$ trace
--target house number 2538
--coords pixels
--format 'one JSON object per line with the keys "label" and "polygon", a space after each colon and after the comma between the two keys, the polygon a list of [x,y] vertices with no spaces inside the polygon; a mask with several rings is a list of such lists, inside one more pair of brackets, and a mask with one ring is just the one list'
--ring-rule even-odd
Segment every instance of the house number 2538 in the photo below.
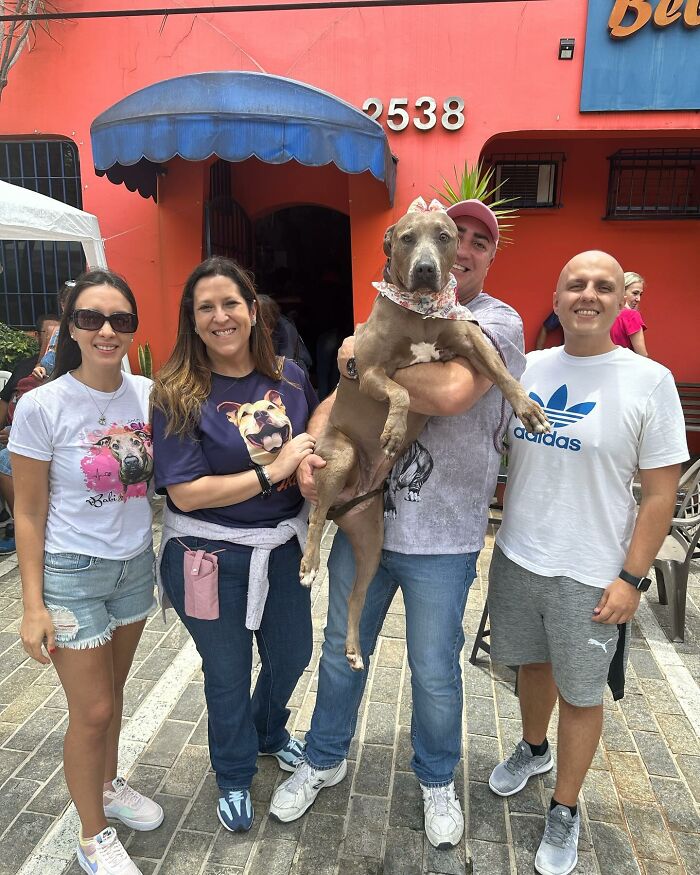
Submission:
{"label": "house number 2538", "polygon": [[[449,97],[443,101],[441,111],[438,110],[437,100],[430,96],[421,96],[415,102],[414,107],[417,112],[411,117],[407,109],[409,102],[408,98],[398,97],[390,98],[386,116],[386,124],[392,131],[401,131],[407,128],[412,120],[415,127],[419,130],[426,131],[436,127],[439,114],[441,126],[448,131],[454,131],[460,129],[464,124],[464,101],[461,97],[453,96]],[[362,106],[362,110],[375,120],[380,121],[384,108],[382,101],[374,96],[365,100]]]}

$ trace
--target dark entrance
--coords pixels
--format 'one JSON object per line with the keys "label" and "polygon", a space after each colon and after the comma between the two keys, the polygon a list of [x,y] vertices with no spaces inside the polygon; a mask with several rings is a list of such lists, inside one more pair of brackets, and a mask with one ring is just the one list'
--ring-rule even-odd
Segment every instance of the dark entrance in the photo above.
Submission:
{"label": "dark entrance", "polygon": [[258,290],[275,298],[285,316],[292,320],[309,351],[313,362],[310,370],[312,381],[317,387],[321,398],[328,394],[337,384],[336,352],[342,339],[353,332],[352,285],[349,218],[340,212],[318,206],[301,206],[281,209],[254,223],[254,268]]}

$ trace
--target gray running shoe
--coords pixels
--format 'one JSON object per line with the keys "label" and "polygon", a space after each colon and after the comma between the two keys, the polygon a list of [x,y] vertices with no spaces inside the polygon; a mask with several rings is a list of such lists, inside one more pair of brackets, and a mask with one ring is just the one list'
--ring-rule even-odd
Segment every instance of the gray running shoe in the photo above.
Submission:
{"label": "gray running shoe", "polygon": [[520,791],[532,776],[545,773],[551,770],[554,765],[549,745],[545,754],[540,756],[532,755],[529,745],[522,739],[517,745],[513,754],[507,759],[494,768],[489,779],[489,786],[498,796],[510,796]]}
{"label": "gray running shoe", "polygon": [[538,849],[535,860],[535,871],[543,875],[568,875],[576,867],[578,859],[577,851],[580,823],[580,818],[578,812],[574,817],[565,805],[557,805],[547,813],[544,835]]}

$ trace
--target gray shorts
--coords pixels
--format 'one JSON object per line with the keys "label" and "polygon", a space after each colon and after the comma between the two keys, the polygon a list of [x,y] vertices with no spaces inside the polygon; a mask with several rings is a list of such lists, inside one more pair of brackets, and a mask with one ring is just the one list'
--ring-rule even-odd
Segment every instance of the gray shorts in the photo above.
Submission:
{"label": "gray shorts", "polygon": [[[616,651],[619,635],[618,626],[599,623],[592,621],[593,611],[601,596],[603,590],[562,576],[544,577],[531,572],[508,559],[495,545],[489,575],[488,605],[491,625],[491,655],[494,661],[508,665],[520,665],[534,663],[551,663],[555,681],[560,694],[569,705],[588,707],[601,704],[611,663]],[[620,646],[624,647],[623,666],[626,660],[630,631],[628,622]]]}

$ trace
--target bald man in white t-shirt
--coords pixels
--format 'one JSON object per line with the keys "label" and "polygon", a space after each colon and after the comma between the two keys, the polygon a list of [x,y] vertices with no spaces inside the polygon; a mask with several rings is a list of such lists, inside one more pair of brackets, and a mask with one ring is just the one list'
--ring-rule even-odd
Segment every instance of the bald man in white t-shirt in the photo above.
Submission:
{"label": "bald man in white t-shirt", "polygon": [[[623,305],[623,270],[607,253],[592,251],[575,256],[563,269],[554,296],[554,309],[563,327],[565,346],[528,354],[521,383],[544,406],[554,430],[548,435],[529,435],[515,419],[509,428],[509,474],[502,525],[497,536],[490,573],[491,656],[495,661],[519,666],[519,696],[524,735],[512,755],[493,770],[488,784],[501,797],[518,793],[532,776],[551,770],[553,762],[546,735],[554,703],[559,702],[558,757],[557,779],[534,869],[544,875],[566,875],[576,867],[579,824],[577,799],[600,738],[603,714],[602,700],[610,666],[616,651],[623,670],[629,623],[649,582],[646,575],[669,529],[681,464],[688,456],[681,406],[671,373],[659,364],[613,345],[609,329]],[[637,512],[630,485],[638,469],[643,499]]]}

